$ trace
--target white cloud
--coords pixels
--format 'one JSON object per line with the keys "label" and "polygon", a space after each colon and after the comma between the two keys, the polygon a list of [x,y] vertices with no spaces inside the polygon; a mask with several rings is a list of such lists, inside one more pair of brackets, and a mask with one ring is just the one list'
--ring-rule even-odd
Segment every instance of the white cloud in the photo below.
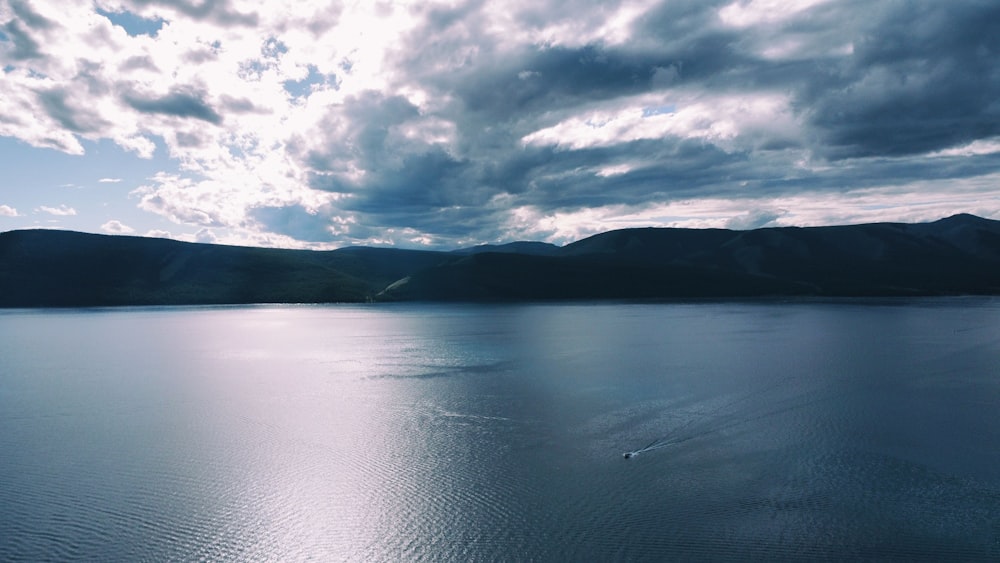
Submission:
{"label": "white cloud", "polygon": [[999,173],[977,178],[956,181],[947,192],[936,191],[931,182],[920,182],[897,186],[883,186],[849,191],[767,197],[746,197],[735,199],[713,198],[688,199],[635,206],[610,205],[565,212],[548,213],[530,206],[512,209],[506,224],[508,239],[515,239],[519,235],[559,244],[565,244],[606,230],[653,226],[684,228],[718,228],[741,229],[769,226],[821,226],[901,221],[908,222],[928,222],[959,213],[972,213],[978,216],[1000,220],[1000,200],[988,196],[1000,178]]}
{"label": "white cloud", "polygon": [[830,0],[738,0],[718,10],[719,19],[727,25],[735,27],[747,27],[756,25],[777,23],[798,17],[806,10],[829,1]]}
{"label": "white cloud", "polygon": [[179,175],[162,173],[156,175],[149,184],[141,186],[132,192],[132,196],[139,199],[139,208],[165,217],[176,223],[210,228],[248,228],[252,220],[247,213],[258,207],[280,207],[300,205],[308,209],[315,209],[338,199],[337,195],[308,189],[279,173],[280,168],[267,169],[267,159],[263,159],[261,167],[256,174],[244,172],[237,166],[232,166],[230,175],[223,182],[210,177],[199,181]]}
{"label": "white cloud", "polygon": [[698,139],[709,142],[727,150],[752,148],[761,139],[795,139],[803,134],[786,96],[763,93],[744,95],[726,95],[694,97],[679,95],[672,101],[658,101],[649,97],[616,102],[610,107],[592,110],[582,115],[573,116],[554,125],[531,133],[522,138],[522,142],[541,146],[552,145],[571,150],[620,144],[638,140],[667,138]]}
{"label": "white cloud", "polygon": [[[13,63],[0,82],[0,116],[0,135],[14,136],[36,146],[53,148],[73,154],[84,153],[78,138],[109,138],[140,156],[151,157],[155,147],[149,137],[160,137],[185,169],[209,179],[229,178],[233,168],[249,173],[285,176],[288,168],[280,157],[261,162],[286,140],[286,121],[310,122],[318,119],[317,107],[290,103],[283,81],[301,77],[309,63],[333,73],[350,50],[323,51],[321,43],[334,37],[329,31],[321,35],[318,48],[310,33],[280,31],[289,28],[289,18],[301,20],[303,28],[311,19],[300,3],[294,9],[269,11],[263,26],[255,30],[222,28],[209,20],[197,20],[166,5],[130,6],[136,14],[168,20],[156,36],[130,36],[95,11],[90,3],[36,2],[30,7],[51,24],[38,35],[42,56]],[[262,51],[269,37],[280,36],[290,51],[268,58]],[[223,115],[221,127],[196,118],[194,103]],[[164,100],[156,103],[130,103],[130,99]],[[369,69],[371,76],[380,76],[380,68]],[[390,38],[382,38],[384,48],[391,44]],[[52,92],[48,99],[38,92]],[[324,87],[313,92],[323,95]]]}
{"label": "white cloud", "polygon": [[19,215],[16,209],[10,206],[6,205],[0,205],[0,216],[11,217],[18,217]]}
{"label": "white cloud", "polygon": [[598,176],[603,177],[607,177],[625,174],[633,170],[634,166],[630,164],[618,164],[616,165],[612,165],[600,167],[595,173]]}
{"label": "white cloud", "polygon": [[100,183],[119,183],[123,180],[120,178],[101,178],[97,181]]}
{"label": "white cloud", "polygon": [[117,220],[111,220],[101,225],[101,230],[107,233],[116,234],[125,234],[134,233],[136,230],[124,224]]}
{"label": "white cloud", "polygon": [[62,204],[58,207],[39,206],[35,211],[42,212],[57,216],[73,216],[77,215],[77,211],[75,209],[64,204]]}
{"label": "white cloud", "polygon": [[750,210],[743,214],[730,218],[725,224],[726,228],[736,230],[748,230],[774,226],[779,218],[788,213],[787,210],[777,209],[756,208]]}
{"label": "white cloud", "polygon": [[218,242],[218,238],[213,231],[207,228],[203,228],[197,232],[194,238],[196,242],[203,243],[208,243],[210,244]]}
{"label": "white cloud", "polygon": [[609,46],[623,45],[633,39],[633,27],[652,9],[662,3],[658,0],[622,0],[599,3],[595,10],[577,9],[564,3],[558,3],[554,5],[529,1],[489,2],[484,4],[483,10],[488,24],[486,30],[491,36],[501,39],[500,46],[526,44],[578,47],[600,43]]}
{"label": "white cloud", "polygon": [[934,152],[929,155],[933,157],[938,156],[952,157],[959,156],[969,156],[986,155],[1000,153],[1000,138],[995,138],[991,139],[985,139],[977,140],[965,145]]}

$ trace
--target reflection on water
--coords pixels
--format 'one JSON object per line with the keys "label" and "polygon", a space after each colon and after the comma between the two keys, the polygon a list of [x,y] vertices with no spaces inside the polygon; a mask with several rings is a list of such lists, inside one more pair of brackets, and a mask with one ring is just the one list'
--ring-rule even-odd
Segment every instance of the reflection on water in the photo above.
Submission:
{"label": "reflection on water", "polygon": [[[1000,550],[1000,302],[988,299],[944,299],[923,301],[480,306],[411,305],[146,309],[0,312],[0,560],[295,560],[396,561],[681,559],[999,559]],[[622,452],[643,452],[625,461]]]}

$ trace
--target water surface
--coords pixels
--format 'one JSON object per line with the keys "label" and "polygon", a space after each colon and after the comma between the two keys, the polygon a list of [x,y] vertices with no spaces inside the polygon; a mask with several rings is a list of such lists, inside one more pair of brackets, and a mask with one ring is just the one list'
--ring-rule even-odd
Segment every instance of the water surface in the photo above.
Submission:
{"label": "water surface", "polygon": [[[658,304],[289,306],[0,312],[0,560],[111,560],[376,561],[758,559],[1000,560],[1000,300],[964,298],[939,300]],[[621,453],[661,444],[626,461]]]}

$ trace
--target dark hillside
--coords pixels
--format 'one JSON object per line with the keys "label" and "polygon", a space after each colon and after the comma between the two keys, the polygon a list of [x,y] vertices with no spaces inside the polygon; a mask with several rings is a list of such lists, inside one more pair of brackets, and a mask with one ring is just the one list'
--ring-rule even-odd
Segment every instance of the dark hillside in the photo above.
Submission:
{"label": "dark hillside", "polygon": [[413,300],[474,301],[609,299],[652,299],[673,297],[754,296],[785,294],[798,295],[809,293],[808,288],[780,280],[704,267],[626,259],[603,255],[547,257],[501,253],[484,253],[453,261],[419,272],[391,287],[380,296],[384,299]]}
{"label": "dark hillside", "polygon": [[499,245],[495,245],[489,244],[465,248],[453,251],[451,253],[466,255],[470,254],[493,253],[518,254],[526,255],[547,256],[557,255],[561,252],[561,248],[555,245],[548,243],[532,241],[520,241],[511,243]]}
{"label": "dark hillside", "polygon": [[314,252],[193,244],[161,239],[94,235],[57,231],[22,231],[0,234],[0,306],[94,306],[117,305],[356,301],[364,299],[370,292],[364,281],[346,273],[334,270],[329,256]]}
{"label": "dark hillside", "polygon": [[1000,223],[966,214],[930,223],[913,225],[888,223],[832,227],[768,228],[749,231],[641,228],[602,233],[568,245],[550,257],[500,256],[495,253],[482,253],[471,259],[455,260],[415,274],[385,292],[383,298],[416,299],[560,299],[708,297],[733,297],[766,295],[885,296],[1000,293]]}
{"label": "dark hillside", "polygon": [[885,223],[834,227],[768,228],[747,231],[643,228],[605,232],[563,247],[527,242],[443,252],[357,247],[325,252],[206,245],[159,239],[41,230],[0,232],[0,306],[5,307],[368,301],[373,300],[449,300],[658,299],[682,297],[736,297],[796,295],[837,296],[888,296],[965,294],[1000,294],[1000,222],[967,215],[959,215],[926,224]]}

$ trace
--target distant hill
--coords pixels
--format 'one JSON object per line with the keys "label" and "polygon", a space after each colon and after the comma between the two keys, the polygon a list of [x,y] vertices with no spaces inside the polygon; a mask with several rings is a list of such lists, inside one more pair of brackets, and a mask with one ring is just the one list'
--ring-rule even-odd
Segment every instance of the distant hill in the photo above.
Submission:
{"label": "distant hill", "polygon": [[751,230],[644,228],[609,231],[560,247],[535,241],[483,246],[445,252],[359,247],[322,252],[208,245],[138,237],[96,235],[54,230],[29,230],[0,233],[0,307],[19,307],[308,302],[356,302],[376,300],[407,300],[488,301],[584,299],[662,299],[695,297],[812,296],[894,296],[968,294],[1000,294],[1000,222],[963,214],[924,224],[883,223],[846,226],[801,228],[789,227]]}
{"label": "distant hill", "polygon": [[350,248],[334,252],[270,249],[187,243],[163,239],[89,234],[50,230],[26,230],[0,233],[0,306],[6,307],[272,303],[287,302],[358,302],[372,299],[377,292],[399,278],[437,263],[442,253],[370,248]]}
{"label": "distant hill", "polygon": [[549,256],[558,255],[561,251],[559,246],[549,243],[533,241],[520,241],[501,245],[494,245],[488,244],[451,251],[455,254],[467,255],[471,254],[492,253],[517,254],[544,256]]}

